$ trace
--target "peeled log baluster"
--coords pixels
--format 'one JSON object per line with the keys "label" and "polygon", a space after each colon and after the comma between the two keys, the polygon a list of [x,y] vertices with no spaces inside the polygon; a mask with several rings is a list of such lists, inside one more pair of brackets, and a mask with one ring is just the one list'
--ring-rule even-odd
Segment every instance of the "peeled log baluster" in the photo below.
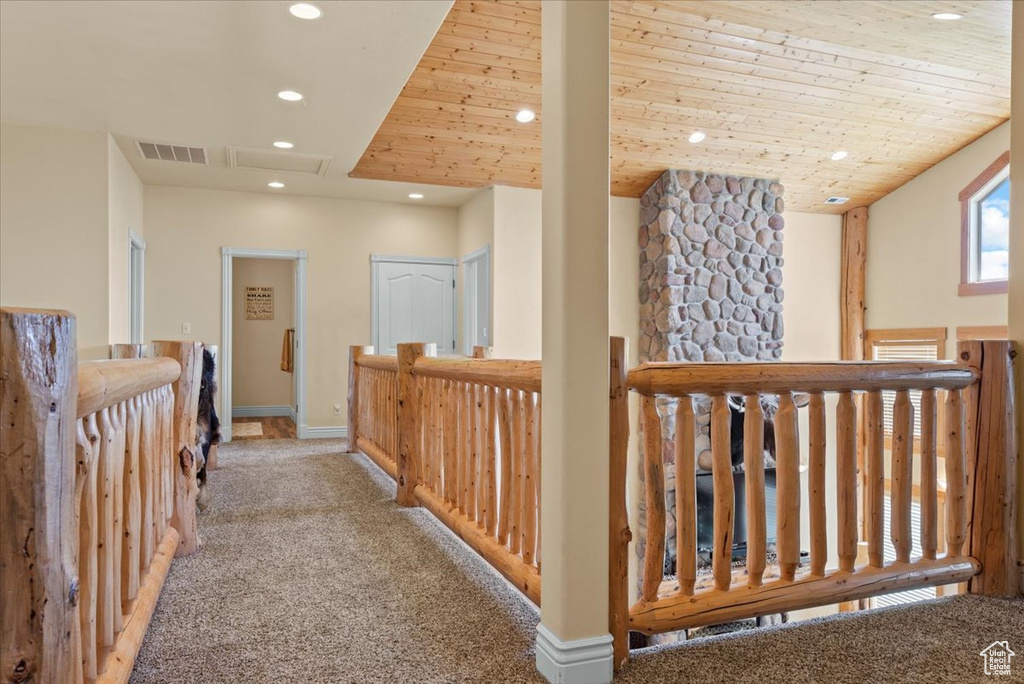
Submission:
{"label": "peeled log baluster", "polygon": [[[824,398],[821,393],[811,393],[809,404],[809,491],[811,547],[810,551],[811,575],[824,576],[828,551],[825,483],[826,479],[826,420]],[[839,456],[838,461],[838,470],[840,483],[847,474],[843,458]],[[837,436],[837,443],[842,446],[844,438],[849,439],[842,433]],[[840,512],[839,519],[841,531],[843,524],[843,516]],[[838,490],[839,496],[843,497],[843,490],[841,485]],[[840,554],[844,546],[840,544]]]}
{"label": "peeled log baluster", "polygon": [[884,564],[884,486],[885,482],[884,461],[884,434],[882,397],[880,392],[874,391],[868,394],[866,406],[867,439],[866,450],[866,532],[869,562],[872,567],[881,568]]}
{"label": "peeled log baluster", "polygon": [[791,393],[779,394],[779,407],[776,414],[775,421],[777,452],[777,548],[781,579],[792,582],[800,562],[800,471],[798,417]]}
{"label": "peeled log baluster", "polygon": [[840,570],[853,573],[856,564],[858,539],[857,526],[857,478],[856,455],[857,420],[855,403],[851,392],[841,392],[837,409],[837,490],[838,550]]}
{"label": "peeled log baluster", "polygon": [[912,523],[911,519],[912,491],[913,408],[906,390],[897,391],[893,409],[892,468],[891,513],[891,536],[898,562],[909,562],[912,548]]}
{"label": "peeled log baluster", "polygon": [[525,415],[524,439],[525,447],[523,455],[524,461],[524,479],[523,530],[522,553],[524,562],[529,563],[533,562],[535,551],[537,519],[536,515],[537,497],[536,482],[535,412],[534,393],[526,393],[524,407]]}
{"label": "peeled log baluster", "polygon": [[921,449],[921,543],[923,558],[935,560],[937,548],[937,518],[938,514],[937,495],[936,416],[935,390],[923,390],[921,396]]}
{"label": "peeled log baluster", "polygon": [[114,444],[114,429],[111,421],[109,408],[104,408],[99,413],[100,439],[99,443],[100,453],[97,461],[98,475],[98,589],[97,618],[98,644],[104,648],[114,645],[114,598],[113,593],[115,568],[114,557],[114,492],[113,488],[114,458],[112,451]]}
{"label": "peeled log baluster", "polygon": [[744,466],[746,482],[747,531],[748,535],[747,562],[748,585],[754,587],[761,585],[766,564],[766,521],[764,460],[764,416],[759,395],[746,395],[744,410]]}
{"label": "peeled log baluster", "polygon": [[509,549],[514,554],[520,552],[522,537],[522,524],[523,490],[522,486],[523,474],[523,463],[522,454],[524,450],[524,445],[522,419],[522,392],[518,390],[512,390],[511,420],[512,428],[512,444],[510,456],[511,462],[510,495],[510,530]]}
{"label": "peeled log baluster", "polygon": [[458,443],[457,439],[458,427],[458,404],[453,399],[455,391],[454,383],[446,378],[443,382],[443,393],[445,398],[443,438],[445,458],[444,475],[445,500],[451,504],[457,506],[458,496]]}
{"label": "peeled log baluster", "polygon": [[469,428],[468,436],[470,441],[468,475],[467,508],[467,516],[470,521],[475,521],[479,518],[478,505],[478,494],[480,451],[480,426],[479,385],[473,384],[468,384]]}
{"label": "peeled log baluster", "polygon": [[964,437],[964,408],[960,391],[950,390],[947,394],[945,410],[946,447],[945,462],[946,471],[947,557],[957,557],[963,555],[963,547],[966,540],[966,457]]}
{"label": "peeled log baluster", "polygon": [[126,432],[124,494],[125,528],[122,550],[122,603],[127,614],[131,613],[130,604],[138,594],[140,578],[140,556],[141,502],[139,466],[140,462],[140,398],[136,396],[126,401]]}
{"label": "peeled log baluster", "polygon": [[645,492],[647,523],[647,543],[644,556],[644,569],[641,594],[644,601],[649,602],[655,601],[663,578],[665,548],[666,506],[664,490],[665,486],[660,416],[659,416],[655,397],[644,395],[641,400],[644,436]]}
{"label": "peeled log baluster", "polygon": [[123,628],[122,590],[121,586],[123,573],[122,560],[123,553],[122,549],[124,528],[124,472],[125,450],[125,419],[126,415],[124,402],[110,407],[110,412],[114,434],[114,438],[111,447],[113,463],[112,481],[113,535],[113,579],[112,592],[114,628],[115,634],[121,632]]}
{"label": "peeled log baluster", "polygon": [[714,500],[712,569],[716,588],[723,591],[728,590],[731,582],[732,544],[735,509],[733,477],[731,459],[731,413],[726,396],[719,395],[712,398],[711,438],[713,463],[713,496]]}
{"label": "peeled log baluster", "polygon": [[511,455],[512,448],[511,419],[512,411],[510,405],[509,391],[504,389],[498,389],[498,424],[500,447],[500,484],[497,536],[498,542],[507,545],[511,523],[510,509],[511,503],[512,460]]}
{"label": "peeled log baluster", "polygon": [[90,414],[87,418],[80,420],[77,429],[77,459],[84,470],[80,503],[79,534],[79,607],[80,613],[83,673],[87,679],[95,679],[98,671],[97,636],[98,554],[98,512],[97,501],[98,471],[97,460],[100,438],[95,414]]}
{"label": "peeled log baluster", "polygon": [[145,392],[140,398],[141,417],[140,424],[140,490],[142,501],[141,511],[140,552],[141,572],[148,568],[154,554],[155,546],[155,461],[158,455],[157,448],[156,416],[153,404],[152,392]]}
{"label": "peeled log baluster", "polygon": [[484,470],[485,486],[485,530],[490,537],[495,535],[497,524],[496,464],[496,423],[497,403],[499,399],[498,388],[487,387],[486,392],[486,419],[484,432],[485,448],[485,466]]}
{"label": "peeled log baluster", "polygon": [[693,595],[696,578],[696,484],[695,461],[695,421],[692,398],[688,396],[678,398],[676,410],[675,457],[675,478],[677,574],[679,581],[679,593],[685,595]]}

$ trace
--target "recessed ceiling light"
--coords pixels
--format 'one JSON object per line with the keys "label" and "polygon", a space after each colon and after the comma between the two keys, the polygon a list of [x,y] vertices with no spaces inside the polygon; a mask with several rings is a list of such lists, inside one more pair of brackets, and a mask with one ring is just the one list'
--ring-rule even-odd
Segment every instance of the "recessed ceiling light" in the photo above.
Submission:
{"label": "recessed ceiling light", "polygon": [[848,197],[833,196],[825,200],[824,204],[843,204],[850,200]]}
{"label": "recessed ceiling light", "polygon": [[703,141],[706,137],[705,133],[700,131],[696,131],[690,135],[688,139],[690,143],[699,143]]}
{"label": "recessed ceiling light", "polygon": [[521,123],[528,123],[534,121],[536,115],[534,111],[529,109],[523,109],[518,111],[516,115],[516,120]]}
{"label": "recessed ceiling light", "polygon": [[297,3],[289,6],[289,12],[294,16],[301,19],[311,20],[320,18],[322,15],[322,10],[316,6],[308,3]]}
{"label": "recessed ceiling light", "polygon": [[273,143],[274,147],[281,149],[291,149],[295,146],[293,143],[285,141],[277,141]]}
{"label": "recessed ceiling light", "polygon": [[411,193],[407,196],[411,199],[421,199],[425,196],[424,195],[420,193]]}
{"label": "recessed ceiling light", "polygon": [[949,21],[962,19],[963,15],[957,13],[947,12],[940,12],[938,13],[934,13],[931,15],[934,19],[942,21]]}
{"label": "recessed ceiling light", "polygon": [[833,161],[839,161],[846,158],[848,154],[845,150],[840,150],[833,153],[829,158]]}
{"label": "recessed ceiling light", "polygon": [[284,183],[276,181],[273,181],[268,183],[268,187],[276,189],[284,188],[285,187]]}
{"label": "recessed ceiling light", "polygon": [[293,102],[301,101],[303,99],[303,95],[295,91],[289,90],[279,91],[278,96],[279,98],[286,101]]}

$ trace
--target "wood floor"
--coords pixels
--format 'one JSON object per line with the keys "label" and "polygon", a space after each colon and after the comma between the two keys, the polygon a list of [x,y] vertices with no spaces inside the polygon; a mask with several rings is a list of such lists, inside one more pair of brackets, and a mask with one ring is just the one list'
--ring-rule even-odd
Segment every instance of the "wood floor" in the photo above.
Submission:
{"label": "wood floor", "polygon": [[232,440],[254,440],[277,439],[296,439],[297,437],[295,424],[290,417],[285,416],[283,417],[240,417],[232,419],[234,423],[247,422],[257,422],[262,423],[263,434],[258,436],[246,437],[232,434]]}

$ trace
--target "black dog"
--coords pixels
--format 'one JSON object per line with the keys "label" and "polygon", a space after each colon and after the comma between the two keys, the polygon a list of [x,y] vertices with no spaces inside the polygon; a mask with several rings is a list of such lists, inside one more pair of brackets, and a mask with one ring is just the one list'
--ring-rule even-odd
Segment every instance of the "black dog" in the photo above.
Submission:
{"label": "black dog", "polygon": [[209,350],[204,345],[203,354],[203,366],[198,404],[197,427],[197,439],[202,451],[202,457],[197,474],[197,481],[199,488],[197,503],[201,511],[206,509],[210,502],[210,495],[207,486],[207,471],[206,466],[211,446],[220,442],[220,423],[214,408],[214,401],[216,392],[215,363],[213,356]]}

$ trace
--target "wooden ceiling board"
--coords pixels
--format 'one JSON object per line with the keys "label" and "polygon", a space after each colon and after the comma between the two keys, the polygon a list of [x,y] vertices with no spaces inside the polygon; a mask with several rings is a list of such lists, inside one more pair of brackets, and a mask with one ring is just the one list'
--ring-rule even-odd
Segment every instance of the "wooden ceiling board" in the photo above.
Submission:
{"label": "wooden ceiling board", "polygon": [[[786,187],[786,205],[792,210],[834,214],[877,200],[1009,118],[1010,0],[741,0],[613,0],[611,24],[611,192],[619,196],[640,196],[666,168],[693,169],[780,179]],[[541,46],[540,3],[535,0],[456,0],[449,14],[351,176],[466,187],[483,187],[493,184],[540,188]],[[529,125],[515,122],[515,113],[524,107],[536,110],[539,118]],[[961,21],[941,22],[930,18],[935,11],[964,14]],[[847,205],[823,205],[833,194],[852,198]],[[686,140],[695,129],[708,134],[697,146]],[[847,159],[833,163],[828,157],[839,148],[849,152]]]}

